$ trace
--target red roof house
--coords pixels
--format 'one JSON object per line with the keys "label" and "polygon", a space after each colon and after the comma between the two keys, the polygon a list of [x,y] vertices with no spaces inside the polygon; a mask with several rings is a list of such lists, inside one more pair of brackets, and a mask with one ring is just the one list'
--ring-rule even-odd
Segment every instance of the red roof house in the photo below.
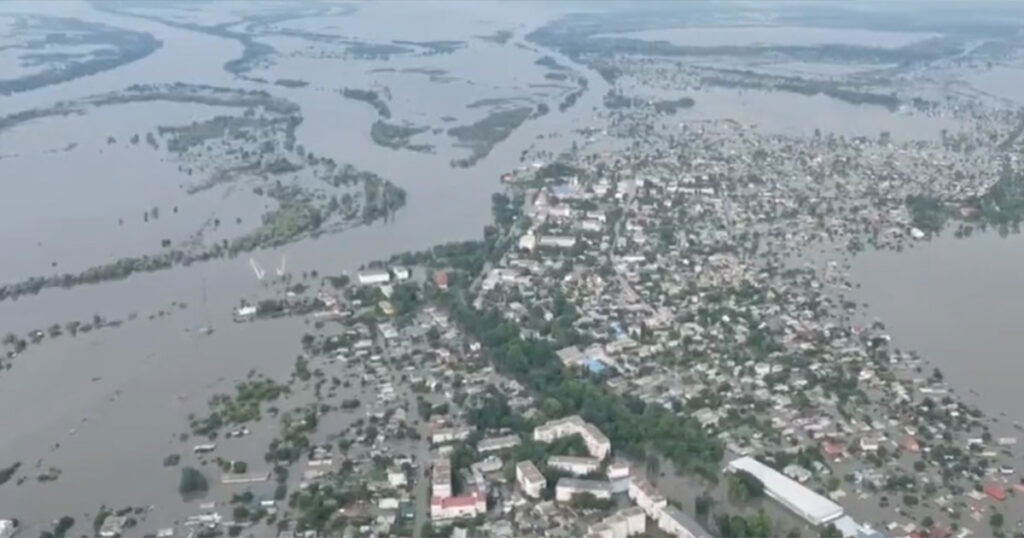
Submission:
{"label": "red roof house", "polygon": [[998,501],[1003,501],[1007,498],[1007,494],[1004,488],[996,484],[989,484],[984,487],[984,492],[988,495],[994,499]]}

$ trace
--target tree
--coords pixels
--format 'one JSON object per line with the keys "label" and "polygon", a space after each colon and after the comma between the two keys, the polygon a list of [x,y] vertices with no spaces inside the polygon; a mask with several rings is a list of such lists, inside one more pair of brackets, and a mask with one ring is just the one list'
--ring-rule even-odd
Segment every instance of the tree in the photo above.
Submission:
{"label": "tree", "polygon": [[989,519],[990,527],[997,528],[1001,527],[1004,523],[1004,516],[1000,513],[997,512],[992,514]]}
{"label": "tree", "polygon": [[657,476],[660,472],[661,465],[661,461],[658,455],[654,453],[649,453],[646,459],[646,467],[648,476],[652,478]]}
{"label": "tree", "polygon": [[709,514],[714,502],[712,498],[705,493],[702,493],[695,498],[695,513],[702,518],[706,518]]}
{"label": "tree", "polygon": [[579,493],[573,495],[570,501],[571,506],[578,509],[585,509],[608,510],[612,505],[612,501],[604,499],[600,499],[590,493]]}
{"label": "tree", "polygon": [[53,533],[53,536],[57,538],[63,538],[69,529],[75,524],[75,518],[66,515],[59,518],[56,523]]}
{"label": "tree", "polygon": [[740,502],[753,498],[759,497],[763,495],[764,487],[760,480],[745,471],[738,471],[729,477],[729,497]]}
{"label": "tree", "polygon": [[93,521],[93,525],[94,533],[97,535],[105,520],[112,512],[103,505],[102,505],[95,516]]}
{"label": "tree", "polygon": [[236,505],[233,509],[232,515],[235,521],[243,521],[247,519],[250,514],[249,510],[246,506],[242,505]]}
{"label": "tree", "polygon": [[821,529],[820,534],[820,538],[844,538],[842,533],[834,524],[830,523]]}
{"label": "tree", "polygon": [[208,489],[208,482],[205,476],[198,470],[192,467],[184,467],[181,471],[179,486],[179,493],[183,496],[187,496],[206,492]]}
{"label": "tree", "polygon": [[748,518],[746,523],[748,535],[753,538],[770,538],[772,534],[772,523],[770,518],[762,510],[755,515]]}

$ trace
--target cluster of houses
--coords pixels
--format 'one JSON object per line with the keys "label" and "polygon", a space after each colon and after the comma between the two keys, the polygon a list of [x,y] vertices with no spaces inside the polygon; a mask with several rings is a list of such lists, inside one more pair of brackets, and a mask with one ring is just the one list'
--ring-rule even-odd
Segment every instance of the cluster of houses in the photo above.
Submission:
{"label": "cluster of houses", "polygon": [[[636,505],[616,512],[589,527],[586,538],[619,538],[647,532],[648,517],[654,521],[657,527],[671,536],[682,538],[698,538],[706,536],[701,526],[674,507],[668,506],[667,501],[643,478],[631,475],[630,464],[622,460],[611,461],[605,467],[603,462],[611,453],[611,443],[600,430],[576,415],[550,421],[534,429],[535,441],[549,443],[561,438],[580,435],[591,457],[578,457],[558,455],[548,456],[546,466],[577,476],[559,478],[555,486],[555,502],[569,503],[578,495],[589,495],[596,499],[610,499],[617,494],[626,494]],[[549,483],[533,461],[525,460],[516,464],[516,481],[523,494],[534,499],[540,498]],[[604,465],[606,479],[578,478],[584,476],[594,476]]]}
{"label": "cluster of houses", "polygon": [[[609,390],[678,412],[721,441],[731,456],[766,456],[798,449],[824,457],[797,458],[777,464],[784,475],[818,490],[853,514],[878,514],[877,495],[888,484],[913,475],[919,489],[933,492],[942,508],[913,502],[920,492],[898,495],[872,524],[880,528],[922,530],[921,520],[935,520],[934,530],[964,524],[952,515],[961,510],[982,523],[990,510],[1013,510],[1014,496],[997,493],[1024,489],[1017,481],[1013,447],[993,442],[1013,425],[988,425],[978,410],[955,397],[950,386],[916,355],[893,347],[883,325],[851,325],[848,306],[828,298],[846,292],[851,282],[846,252],[785,271],[776,270],[779,259],[797,259],[820,243],[906,245],[901,238],[918,238],[906,209],[877,206],[865,201],[880,187],[875,182],[849,183],[849,192],[827,198],[836,208],[855,199],[865,202],[858,214],[869,226],[821,208],[808,217],[800,180],[767,185],[750,177],[742,155],[796,150],[802,158],[767,161],[757,177],[812,177],[822,156],[846,153],[825,139],[795,141],[767,138],[738,126],[711,123],[696,130],[672,131],[677,144],[668,152],[594,154],[572,163],[571,174],[537,181],[538,175],[524,168],[505,178],[525,217],[511,224],[510,235],[519,239],[489,270],[474,305],[495,310],[520,327],[524,336],[553,342],[552,331],[534,328],[568,318],[582,346],[557,345],[559,360],[572,373],[602,382]],[[838,144],[863,153],[849,163],[868,177],[882,177],[893,164],[880,157],[892,153],[894,147],[866,139]],[[905,165],[924,170],[945,150],[933,146],[898,152]],[[884,190],[906,194],[913,182],[886,182]],[[592,484],[568,482],[565,490],[590,487],[599,496],[602,489]],[[672,142],[655,139],[651,143],[666,151]],[[554,462],[586,470],[586,462]],[[750,421],[750,408],[765,420]]]}
{"label": "cluster of houses", "polygon": [[474,490],[467,494],[456,496],[452,496],[452,468],[448,458],[438,458],[433,463],[432,468],[430,517],[433,521],[469,518],[486,513],[487,509],[487,501],[486,490]]}
{"label": "cluster of houses", "polygon": [[[557,505],[569,506],[583,494],[598,500],[610,500],[615,497],[627,498],[636,505],[609,513],[583,526],[587,538],[622,538],[648,532],[648,522],[670,536],[681,538],[703,538],[707,535],[700,525],[672,506],[642,477],[633,475],[628,461],[611,458],[612,444],[600,429],[576,415],[547,421],[533,430],[533,441],[546,444],[568,437],[579,436],[587,452],[586,456],[551,454],[542,462],[545,468],[563,474],[553,481],[554,489],[553,501]],[[489,481],[482,477],[503,469],[502,459],[492,453],[509,450],[522,442],[516,434],[510,434],[481,439],[477,444],[477,453],[486,457],[463,471],[466,489],[457,495],[453,494],[453,471],[450,459],[442,456],[435,459],[431,466],[431,484],[430,519],[435,522],[471,519],[488,513]],[[541,470],[539,461],[521,460],[514,464],[515,485],[523,499],[517,503],[499,493],[512,507],[524,504],[538,513],[549,511],[545,506],[551,483]],[[466,441],[473,433],[472,428],[455,426],[435,429],[429,438],[434,445]]]}

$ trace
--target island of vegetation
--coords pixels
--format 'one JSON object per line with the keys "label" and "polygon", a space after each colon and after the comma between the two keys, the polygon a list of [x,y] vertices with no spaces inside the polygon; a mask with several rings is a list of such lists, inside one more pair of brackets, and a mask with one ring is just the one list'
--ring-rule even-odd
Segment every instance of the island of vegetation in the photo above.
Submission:
{"label": "island of vegetation", "polygon": [[391,117],[391,113],[387,104],[376,91],[351,88],[345,88],[340,92],[346,98],[364,102],[373,107],[377,112],[380,117],[386,119]]}
{"label": "island of vegetation", "polygon": [[412,144],[410,140],[412,137],[430,130],[425,126],[417,126],[406,124],[394,124],[385,122],[377,119],[371,127],[371,139],[378,145],[395,149],[406,149],[414,151],[428,152],[432,151],[432,146],[425,144]]}
{"label": "island of vegetation", "polygon": [[[161,47],[162,43],[150,34],[67,17],[36,15],[17,15],[13,17],[12,31],[16,42],[3,48],[13,51],[24,51],[18,53],[24,70],[29,71],[19,76],[17,71],[4,75],[14,77],[0,79],[0,96],[27,91],[113,69],[145,57]],[[65,50],[69,52],[46,52]]]}
{"label": "island of vegetation", "polygon": [[449,128],[447,134],[458,141],[457,145],[467,148],[471,151],[471,155],[467,158],[452,160],[452,167],[470,167],[489,154],[493,147],[505,139],[534,113],[534,109],[530,107],[517,107],[493,112],[486,117],[472,124]]}

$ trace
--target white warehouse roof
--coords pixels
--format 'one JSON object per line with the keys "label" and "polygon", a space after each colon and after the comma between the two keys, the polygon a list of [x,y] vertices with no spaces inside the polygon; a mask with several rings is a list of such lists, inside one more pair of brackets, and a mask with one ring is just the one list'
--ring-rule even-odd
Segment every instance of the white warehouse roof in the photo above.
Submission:
{"label": "white warehouse roof", "polygon": [[732,471],[745,471],[763,482],[765,493],[814,525],[823,525],[841,517],[844,512],[843,508],[837,504],[751,457],[747,456],[734,460],[728,464],[728,469]]}

